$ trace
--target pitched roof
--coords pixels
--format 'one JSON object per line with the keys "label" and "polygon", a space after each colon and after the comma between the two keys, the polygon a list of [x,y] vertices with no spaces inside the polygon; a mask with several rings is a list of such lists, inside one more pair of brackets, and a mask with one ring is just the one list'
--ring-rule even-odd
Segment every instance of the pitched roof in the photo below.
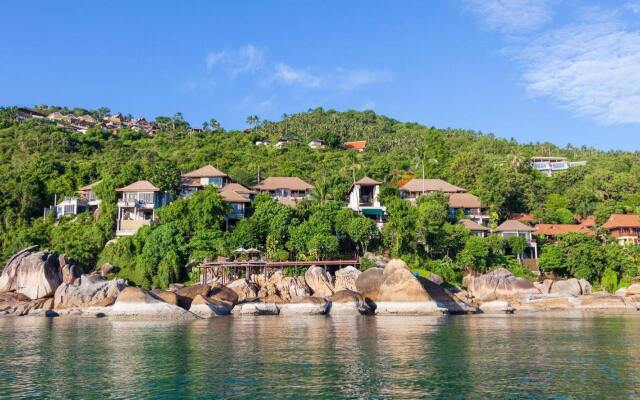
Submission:
{"label": "pitched roof", "polygon": [[229,188],[226,187],[219,191],[219,193],[223,199],[227,202],[232,203],[249,203],[250,201],[248,198],[233,190]]}
{"label": "pitched roof", "polygon": [[461,224],[471,231],[490,231],[490,229],[482,225],[481,225],[474,221],[466,219],[462,219],[457,223]]}
{"label": "pitched roof", "polygon": [[580,222],[580,225],[587,227],[594,227],[596,224],[596,220],[594,215],[590,215],[586,217]]}
{"label": "pitched roof", "polygon": [[356,185],[365,186],[370,186],[379,185],[382,183],[366,176],[355,182]]}
{"label": "pitched roof", "polygon": [[606,229],[627,228],[640,228],[640,216],[633,214],[612,214],[605,224],[601,226]]}
{"label": "pitched roof", "polygon": [[511,219],[517,220],[521,222],[532,223],[534,220],[534,216],[530,214],[524,213],[511,213]]}
{"label": "pitched roof", "polygon": [[183,177],[195,178],[206,177],[227,177],[227,174],[210,165],[205,166],[190,172],[183,174]]}
{"label": "pitched roof", "polygon": [[79,191],[89,191],[93,189],[97,186],[103,181],[101,180],[99,180],[88,185],[84,186],[79,189]]}
{"label": "pitched roof", "polygon": [[509,232],[513,231],[518,232],[533,232],[535,229],[522,223],[522,222],[515,220],[511,219],[505,221],[501,224],[494,230],[497,232]]}
{"label": "pitched roof", "polygon": [[469,193],[452,193],[449,197],[449,208],[481,208],[481,202],[479,198]]}
{"label": "pitched roof", "polygon": [[286,189],[298,191],[308,190],[313,189],[313,185],[310,184],[297,177],[269,177],[259,184],[254,187],[254,189],[261,190],[267,190]]}
{"label": "pitched roof", "polygon": [[412,179],[401,187],[400,188],[401,191],[416,192],[426,192],[441,191],[447,193],[462,193],[467,192],[467,190],[456,186],[449,183],[443,180],[439,179]]}
{"label": "pitched roof", "polygon": [[344,148],[347,149],[364,150],[366,147],[366,141],[354,141],[350,142],[345,142],[344,144]]}
{"label": "pitched roof", "polygon": [[129,185],[121,188],[116,189],[117,192],[158,192],[161,190],[155,186],[147,180],[140,180]]}
{"label": "pitched roof", "polygon": [[579,233],[590,234],[593,232],[585,226],[577,224],[539,224],[535,226],[535,230],[532,234],[539,235],[552,236],[565,234],[570,233]]}
{"label": "pitched roof", "polygon": [[223,190],[232,190],[239,193],[244,194],[244,193],[248,194],[252,194],[256,192],[250,189],[249,189],[238,183],[229,183],[224,186]]}

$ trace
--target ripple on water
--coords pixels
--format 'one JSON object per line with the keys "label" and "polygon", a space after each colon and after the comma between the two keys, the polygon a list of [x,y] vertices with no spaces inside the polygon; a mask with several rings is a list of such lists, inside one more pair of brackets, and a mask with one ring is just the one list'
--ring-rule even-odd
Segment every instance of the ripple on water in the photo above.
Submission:
{"label": "ripple on water", "polygon": [[389,317],[225,317],[207,321],[169,322],[110,321],[106,319],[65,318],[0,318],[0,398],[48,397],[53,398],[278,398],[321,397],[344,398],[410,398],[429,397],[452,398],[632,398],[640,396],[640,315],[541,314],[524,316]]}

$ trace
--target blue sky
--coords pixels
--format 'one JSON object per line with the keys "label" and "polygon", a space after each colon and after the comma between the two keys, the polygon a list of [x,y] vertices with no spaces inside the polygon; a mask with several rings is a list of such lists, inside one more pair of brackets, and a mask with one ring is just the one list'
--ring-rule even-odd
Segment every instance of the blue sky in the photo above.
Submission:
{"label": "blue sky", "polygon": [[340,110],[369,109],[402,121],[416,121],[430,126],[472,129],[522,141],[550,141],[557,144],[590,145],[605,149],[637,149],[640,145],[640,0],[593,3],[567,0],[351,1],[264,1],[228,2],[99,1],[83,2],[6,2],[0,10],[0,105],[32,105],[40,103],[94,108],[102,106],[137,116],[153,117],[181,112],[194,126],[214,117],[227,129],[246,127],[246,116],[255,114],[270,120],[318,106]]}

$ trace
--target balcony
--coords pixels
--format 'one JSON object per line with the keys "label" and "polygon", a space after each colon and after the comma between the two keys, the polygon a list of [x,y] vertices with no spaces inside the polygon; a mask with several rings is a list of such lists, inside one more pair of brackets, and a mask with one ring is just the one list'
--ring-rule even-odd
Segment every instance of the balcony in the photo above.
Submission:
{"label": "balcony", "polygon": [[130,236],[135,234],[141,227],[151,225],[151,220],[119,220],[119,228],[116,233],[117,236]]}

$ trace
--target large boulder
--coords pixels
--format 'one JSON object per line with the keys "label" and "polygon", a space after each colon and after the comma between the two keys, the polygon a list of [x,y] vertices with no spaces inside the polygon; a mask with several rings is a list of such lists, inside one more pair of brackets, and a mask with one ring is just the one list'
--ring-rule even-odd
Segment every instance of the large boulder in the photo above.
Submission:
{"label": "large boulder", "polygon": [[479,310],[483,313],[491,314],[502,313],[513,313],[514,309],[507,301],[503,300],[494,300],[492,301],[484,302],[479,306]]}
{"label": "large boulder", "polygon": [[290,300],[295,297],[301,297],[310,296],[311,293],[303,277],[294,277],[284,277],[278,282],[273,282],[279,295],[285,302]]}
{"label": "large boulder", "polygon": [[206,284],[197,284],[189,286],[178,288],[175,292],[178,299],[178,305],[187,311],[189,309],[193,300],[196,296],[200,295],[204,297],[208,297],[210,290],[210,286]]}
{"label": "large boulder", "polygon": [[72,283],[82,275],[82,270],[78,266],[73,263],[64,255],[60,255],[58,259],[61,272],[62,278],[63,283],[68,283],[68,284]]}
{"label": "large boulder", "polygon": [[257,284],[247,279],[238,279],[226,286],[235,292],[238,297],[238,302],[242,302],[248,299],[255,299],[258,295],[259,288]]}
{"label": "large boulder", "polygon": [[305,297],[293,297],[290,302],[279,305],[280,315],[321,315],[326,314],[329,310],[331,303],[324,299],[325,298],[305,296]]}
{"label": "large boulder", "polygon": [[526,294],[541,294],[541,291],[526,279],[513,276],[511,272],[503,268],[499,268],[486,274],[476,277],[469,275],[464,277],[463,283],[468,289],[470,296],[483,302],[495,300],[508,300]]}
{"label": "large boulder", "polygon": [[336,292],[331,296],[328,299],[331,303],[330,315],[356,315],[363,314],[368,315],[373,314],[375,310],[367,303],[362,295],[354,291],[348,290],[341,290]]}
{"label": "large boulder", "polygon": [[223,285],[219,284],[212,284],[208,296],[210,300],[223,302],[231,305],[231,307],[238,303],[239,297],[237,293],[229,288]]}
{"label": "large boulder", "polygon": [[579,281],[575,278],[570,278],[572,279],[554,281],[550,289],[549,293],[552,294],[569,295],[574,296],[578,296],[582,295],[582,288]]}
{"label": "large boulder", "polygon": [[376,301],[378,296],[380,286],[382,282],[383,278],[383,268],[370,268],[361,273],[356,280],[356,288],[359,293],[367,300]]}
{"label": "large boulder", "polygon": [[107,277],[110,274],[115,272],[117,270],[116,269],[112,264],[108,263],[104,263],[101,267],[100,269],[100,273],[103,277]]}
{"label": "large boulder", "polygon": [[631,296],[640,295],[640,283],[634,283],[627,287],[625,295],[627,296]]}
{"label": "large boulder", "polygon": [[382,275],[382,283],[380,284],[376,300],[376,314],[428,314],[441,313],[447,311],[445,308],[439,306],[429,294],[423,285],[423,283],[412,274],[405,262],[396,259],[391,261],[385,268]]}
{"label": "large boulder", "polygon": [[270,302],[256,301],[251,302],[247,302],[241,303],[236,306],[232,309],[232,314],[239,316],[251,316],[274,315],[279,315],[280,310],[277,304]]}
{"label": "large boulder", "polygon": [[553,280],[549,279],[546,279],[542,282],[535,282],[533,283],[535,288],[539,289],[542,294],[549,294],[551,287],[553,284]]}
{"label": "large boulder", "polygon": [[323,268],[315,266],[312,266],[306,271],[304,276],[307,286],[311,289],[313,296],[320,297],[324,297],[331,296],[334,292],[331,275]]}
{"label": "large boulder", "polygon": [[34,248],[28,248],[16,254],[9,260],[0,277],[0,292],[13,291],[24,294],[31,299],[36,299],[48,297],[52,297],[58,287],[62,282],[62,274],[60,268],[58,256],[49,251],[33,252]]}
{"label": "large boulder", "polygon": [[194,314],[202,318],[212,318],[217,316],[228,315],[230,314],[233,307],[232,304],[213,298],[206,298],[198,294],[193,300],[189,311]]}
{"label": "large boulder", "polygon": [[57,289],[54,296],[55,309],[70,308],[105,307],[112,305],[116,300],[119,294],[126,286],[125,282],[121,279],[107,280],[101,276],[96,274],[90,275],[82,275],[76,283],[62,283]]}
{"label": "large boulder", "polygon": [[145,290],[135,287],[126,287],[119,295],[114,305],[110,307],[108,315],[110,318],[121,319],[182,320],[189,320],[198,318],[194,314],[180,307],[163,302]]}
{"label": "large boulder", "polygon": [[358,277],[362,273],[358,269],[352,266],[347,266],[347,267],[340,269],[335,272],[335,277],[334,288],[335,292],[343,290],[349,290],[353,291],[357,290],[355,283]]}
{"label": "large boulder", "polygon": [[172,292],[167,290],[157,289],[152,289],[151,294],[158,298],[166,303],[174,305],[179,306],[178,302],[178,298],[174,291]]}

